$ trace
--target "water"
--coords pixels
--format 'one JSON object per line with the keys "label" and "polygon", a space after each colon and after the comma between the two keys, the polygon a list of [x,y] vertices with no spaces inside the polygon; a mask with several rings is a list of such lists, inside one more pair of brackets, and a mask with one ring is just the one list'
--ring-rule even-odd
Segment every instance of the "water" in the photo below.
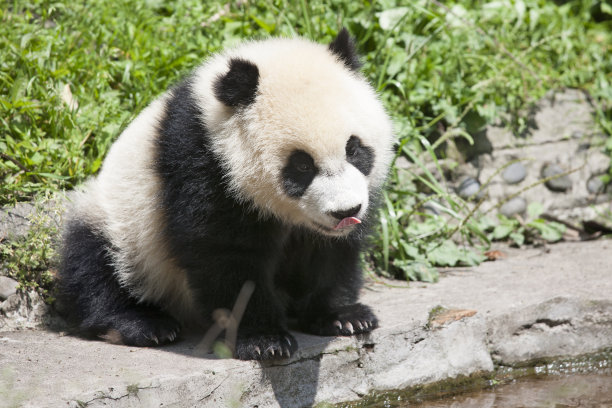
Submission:
{"label": "water", "polygon": [[583,407],[612,408],[612,375],[592,374],[584,374],[582,375],[556,375],[516,380],[508,384],[474,392],[470,392],[434,401],[416,402],[395,405],[396,407],[447,408],[513,408],[517,407],[532,408],[556,408]]}
{"label": "water", "polygon": [[444,381],[430,385],[372,395],[354,404],[344,405],[348,407],[379,408],[407,408],[411,407],[434,408],[571,408],[577,407],[612,408],[612,349],[601,352],[572,358],[542,361],[534,366],[514,367],[500,367],[491,375],[478,375]]}

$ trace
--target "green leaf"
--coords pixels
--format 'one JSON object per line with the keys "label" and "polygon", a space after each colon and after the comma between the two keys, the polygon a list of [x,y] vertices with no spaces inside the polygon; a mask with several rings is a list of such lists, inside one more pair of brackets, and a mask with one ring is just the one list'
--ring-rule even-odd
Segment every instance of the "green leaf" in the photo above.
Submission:
{"label": "green leaf", "polygon": [[395,259],[393,263],[394,267],[395,267],[402,271],[406,279],[414,281],[437,282],[439,278],[439,274],[436,268],[426,262],[399,260]]}
{"label": "green leaf", "polygon": [[402,240],[400,242],[404,251],[405,255],[413,260],[418,261],[426,261],[426,256],[423,254],[421,252],[417,246],[411,245]]}
{"label": "green leaf", "polygon": [[514,229],[514,225],[507,223],[503,224],[500,224],[495,227],[492,234],[493,238],[493,239],[498,240],[504,239],[510,235],[513,231]]}
{"label": "green leaf", "polygon": [[68,176],[64,176],[51,173],[43,172],[34,172],[31,174],[36,174],[39,176],[46,178],[58,180],[66,180],[70,178]]}
{"label": "green leaf", "polygon": [[427,256],[428,260],[434,265],[441,266],[454,266],[458,263],[462,256],[461,252],[454,242],[450,240],[445,240],[441,245],[433,244],[434,248],[427,252]]}
{"label": "green leaf", "polygon": [[524,234],[520,232],[513,232],[509,234],[509,238],[518,246],[520,247],[521,246],[524,244],[525,238]]}
{"label": "green leaf", "polygon": [[606,141],[606,150],[611,151],[612,151],[612,137],[609,137]]}
{"label": "green leaf", "polygon": [[485,261],[488,258],[484,254],[480,253],[468,248],[461,248],[460,250],[461,256],[459,260],[459,263],[466,266],[476,266]]}
{"label": "green leaf", "polygon": [[232,358],[233,355],[232,352],[226,344],[220,341],[216,341],[213,345],[213,352],[216,356],[220,358],[227,359]]}
{"label": "green leaf", "polygon": [[554,222],[547,222],[541,219],[539,219],[526,224],[530,227],[533,227],[540,233],[541,237],[547,241],[551,242],[555,242],[561,240],[566,229],[566,227],[562,224]]}
{"label": "green leaf", "polygon": [[533,202],[528,205],[527,209],[527,213],[530,219],[536,219],[544,212],[544,208],[543,205],[538,202]]}

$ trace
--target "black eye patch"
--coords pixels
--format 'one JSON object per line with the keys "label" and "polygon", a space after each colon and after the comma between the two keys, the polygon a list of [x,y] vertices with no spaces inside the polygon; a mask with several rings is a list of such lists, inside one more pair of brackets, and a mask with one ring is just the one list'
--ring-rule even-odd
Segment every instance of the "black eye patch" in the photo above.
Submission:
{"label": "black eye patch", "polygon": [[282,171],[282,182],[285,192],[291,197],[297,198],[303,195],[318,172],[313,159],[309,154],[301,150],[296,150],[291,153],[285,166]]}
{"label": "black eye patch", "polygon": [[356,136],[352,135],[348,140],[345,148],[347,161],[365,175],[369,175],[374,165],[374,151],[371,147],[363,145],[360,139]]}

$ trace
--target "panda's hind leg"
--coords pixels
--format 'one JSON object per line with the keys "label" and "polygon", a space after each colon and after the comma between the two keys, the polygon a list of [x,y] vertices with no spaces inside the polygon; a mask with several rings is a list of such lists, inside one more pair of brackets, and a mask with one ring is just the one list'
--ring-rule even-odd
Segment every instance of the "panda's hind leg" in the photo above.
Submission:
{"label": "panda's hind leg", "polygon": [[67,223],[63,238],[62,257],[58,287],[58,309],[71,321],[77,324],[80,332],[87,336],[101,337],[111,342],[137,346],[153,346],[173,341],[177,336],[181,326],[176,320],[153,305],[139,304],[117,280],[110,254],[110,244],[103,234],[83,221],[73,220]]}

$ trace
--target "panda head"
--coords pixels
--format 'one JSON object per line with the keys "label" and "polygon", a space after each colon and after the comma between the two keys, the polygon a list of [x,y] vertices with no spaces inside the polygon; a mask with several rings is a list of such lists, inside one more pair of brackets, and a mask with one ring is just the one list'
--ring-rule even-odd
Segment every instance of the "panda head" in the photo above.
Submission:
{"label": "panda head", "polygon": [[275,39],[248,43],[215,58],[197,71],[194,89],[203,107],[204,121],[209,130],[213,148],[225,167],[228,184],[233,195],[244,202],[251,203],[261,214],[272,215],[291,225],[303,226],[329,236],[346,236],[369,214],[372,197],[382,188],[392,156],[393,133],[391,123],[374,91],[359,72],[359,61],[347,31],[343,29],[329,47],[301,39]]}

